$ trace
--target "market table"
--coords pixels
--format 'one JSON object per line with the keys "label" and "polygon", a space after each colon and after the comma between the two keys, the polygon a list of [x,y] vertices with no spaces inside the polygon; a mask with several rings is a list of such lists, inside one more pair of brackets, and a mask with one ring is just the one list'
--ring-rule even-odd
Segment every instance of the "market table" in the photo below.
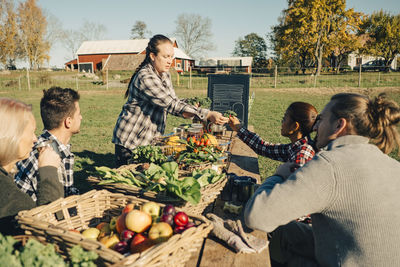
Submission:
{"label": "market table", "polygon": [[[270,263],[268,249],[263,250],[261,253],[251,254],[240,254],[236,253],[221,241],[214,237],[209,237],[204,240],[202,248],[192,253],[192,256],[185,266],[188,267],[201,266],[208,267],[216,266],[220,267],[225,266],[270,266]],[[256,178],[258,183],[260,183],[260,178],[258,164],[257,154],[238,138],[235,135],[232,139],[231,154],[232,152],[231,161],[228,168],[228,173],[234,173],[239,176],[250,176]],[[224,203],[221,199],[217,199],[214,205],[213,213],[225,219],[237,219],[240,217],[224,212],[222,209]],[[245,231],[257,237],[267,240],[266,232],[256,231],[246,228]],[[244,227],[243,216],[240,216]],[[249,126],[250,130],[253,127]]]}

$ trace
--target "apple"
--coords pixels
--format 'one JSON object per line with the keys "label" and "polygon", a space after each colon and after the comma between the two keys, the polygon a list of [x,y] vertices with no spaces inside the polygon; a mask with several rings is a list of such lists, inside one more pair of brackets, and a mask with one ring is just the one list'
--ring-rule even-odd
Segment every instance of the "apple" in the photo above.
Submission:
{"label": "apple", "polygon": [[163,214],[172,214],[170,215],[175,216],[176,212],[175,208],[172,204],[169,204],[165,205],[165,206],[163,210]]}
{"label": "apple", "polygon": [[84,237],[92,240],[97,240],[98,235],[99,237],[100,231],[100,230],[96,228],[92,227],[90,228],[89,228],[83,231],[82,234]]}
{"label": "apple", "polygon": [[112,217],[109,224],[110,230],[113,231],[115,230],[118,217],[119,216],[114,216],[116,217]]}
{"label": "apple", "polygon": [[128,252],[129,250],[129,246],[127,242],[125,241],[121,241],[116,244],[114,244],[116,245],[112,248],[116,251],[122,254],[124,254]]}
{"label": "apple", "polygon": [[178,212],[174,217],[174,219],[175,225],[180,226],[185,226],[188,222],[188,215],[187,217],[186,213],[182,212]]}
{"label": "apple", "polygon": [[173,233],[173,229],[172,228],[168,223],[164,222],[159,222],[151,227],[148,234],[149,239],[153,241],[155,243],[160,243],[166,241],[171,237]]}
{"label": "apple", "polygon": [[126,229],[124,230],[123,230],[120,236],[120,239],[123,241],[125,241],[129,243],[133,237],[134,237],[135,233],[127,229]]}
{"label": "apple", "polygon": [[130,252],[133,254],[144,251],[145,250],[152,246],[153,244],[151,240],[142,234],[136,234],[133,238],[130,245]]}
{"label": "apple", "polygon": [[137,210],[133,210],[126,214],[125,220],[125,224],[126,228],[132,231],[137,233],[141,233],[145,231],[148,227],[149,228],[152,223],[152,219],[150,215],[142,211]]}
{"label": "apple", "polygon": [[111,233],[110,224],[105,222],[102,222],[100,223],[95,227],[100,230],[100,233],[98,239],[105,236],[110,234]]}
{"label": "apple", "polygon": [[161,222],[165,222],[169,224],[171,226],[173,226],[174,222],[174,216],[171,214],[163,214],[160,219]]}
{"label": "apple", "polygon": [[126,229],[125,220],[127,213],[122,213],[118,218],[116,222],[116,228],[115,226],[116,231],[120,234],[122,233],[122,231]]}
{"label": "apple", "polygon": [[185,226],[176,226],[174,229],[174,233],[176,234],[180,234],[186,230]]}
{"label": "apple", "polygon": [[126,205],[122,211],[122,213],[127,213],[133,210],[135,206],[133,203],[130,203]]}
{"label": "apple", "polygon": [[151,201],[149,202],[147,202],[142,205],[141,210],[142,211],[148,214],[154,219],[158,217],[159,217],[161,207],[160,209],[160,205],[155,202]]}
{"label": "apple", "polygon": [[102,237],[100,240],[100,242],[106,246],[107,248],[111,248],[120,241],[117,234],[113,234],[111,235]]}

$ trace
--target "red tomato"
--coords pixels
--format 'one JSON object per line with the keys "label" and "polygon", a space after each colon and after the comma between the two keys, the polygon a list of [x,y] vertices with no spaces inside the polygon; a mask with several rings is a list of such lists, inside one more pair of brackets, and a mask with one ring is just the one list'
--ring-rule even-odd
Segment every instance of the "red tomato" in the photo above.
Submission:
{"label": "red tomato", "polygon": [[186,213],[182,212],[178,212],[174,217],[174,221],[176,226],[184,226],[188,224],[188,215],[187,217]]}
{"label": "red tomato", "polygon": [[201,142],[199,141],[197,141],[195,142],[196,146],[200,146],[201,144]]}
{"label": "red tomato", "polygon": [[211,143],[210,139],[207,139],[205,143],[206,147],[207,146],[211,145]]}

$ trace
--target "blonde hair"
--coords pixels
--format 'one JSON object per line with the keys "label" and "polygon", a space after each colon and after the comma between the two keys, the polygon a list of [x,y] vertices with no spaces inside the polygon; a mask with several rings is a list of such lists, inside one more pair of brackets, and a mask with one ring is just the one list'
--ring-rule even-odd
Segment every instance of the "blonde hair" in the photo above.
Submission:
{"label": "blonde hair", "polygon": [[397,127],[400,121],[400,110],[399,105],[395,102],[386,98],[386,94],[382,93],[373,99],[369,99],[368,97],[362,95],[349,93],[342,93],[333,96],[330,101],[335,101],[331,108],[331,111],[336,118],[344,118],[348,121],[355,132],[359,135],[368,137],[386,154],[390,153],[395,147],[400,147],[400,136]]}
{"label": "blonde hair", "polygon": [[32,117],[32,107],[20,101],[8,98],[0,98],[0,166],[4,166],[17,159],[18,159],[19,147],[20,140],[26,127],[28,123]]}

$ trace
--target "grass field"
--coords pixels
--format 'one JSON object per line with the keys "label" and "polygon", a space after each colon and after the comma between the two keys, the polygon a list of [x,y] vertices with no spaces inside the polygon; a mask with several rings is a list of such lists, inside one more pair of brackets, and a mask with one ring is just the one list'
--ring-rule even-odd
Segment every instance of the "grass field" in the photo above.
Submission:
{"label": "grass field", "polygon": [[[105,166],[114,167],[114,146],[111,142],[112,132],[124,101],[123,96],[126,88],[110,90],[80,90],[81,98],[80,102],[83,119],[80,132],[71,139],[72,149],[76,156],[75,173],[75,182],[82,192],[90,189],[85,180],[90,171],[94,171],[94,166]],[[281,89],[264,89],[254,88],[250,90],[255,92],[255,99],[250,113],[249,124],[254,126],[256,132],[267,141],[287,143],[288,139],[280,136],[280,125],[283,114],[289,104],[294,101],[303,101],[312,103],[320,112],[333,94],[343,91],[353,91],[368,94],[373,96],[382,91],[386,91],[391,98],[400,103],[400,88],[359,89],[311,88]],[[37,122],[37,133],[40,134],[43,125],[40,119],[39,110],[39,102],[42,95],[41,90],[22,91],[16,90],[0,90],[0,97],[12,97],[33,105],[34,112]],[[280,163],[265,158],[259,157],[259,164],[261,177],[269,177]],[[197,90],[177,89],[176,92],[179,97],[206,96],[206,90]],[[167,133],[175,126],[184,122],[186,120],[169,115],[167,123]],[[398,156],[392,153],[393,158],[400,160]]]}

